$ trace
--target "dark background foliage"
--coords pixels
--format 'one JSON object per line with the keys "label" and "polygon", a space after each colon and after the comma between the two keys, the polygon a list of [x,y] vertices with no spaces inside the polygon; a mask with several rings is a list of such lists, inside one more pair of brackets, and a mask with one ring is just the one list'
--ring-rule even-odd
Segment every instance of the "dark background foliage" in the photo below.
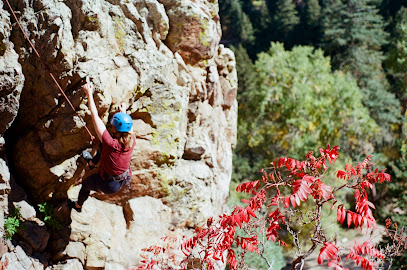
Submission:
{"label": "dark background foliage", "polygon": [[[358,162],[362,155],[374,154],[374,161],[383,167],[387,167],[392,176],[392,183],[385,188],[377,186],[377,191],[372,195],[374,203],[379,205],[375,214],[382,223],[389,215],[401,226],[407,225],[407,191],[406,187],[407,151],[406,125],[407,85],[407,0],[219,0],[221,22],[223,33],[223,43],[235,51],[239,81],[238,98],[239,105],[238,142],[234,155],[234,167],[233,182],[238,183],[246,179],[252,179],[254,173],[279,156],[290,156],[296,158],[306,150],[315,150],[328,144],[341,146],[341,153],[351,162]],[[394,265],[397,270],[406,257]]]}

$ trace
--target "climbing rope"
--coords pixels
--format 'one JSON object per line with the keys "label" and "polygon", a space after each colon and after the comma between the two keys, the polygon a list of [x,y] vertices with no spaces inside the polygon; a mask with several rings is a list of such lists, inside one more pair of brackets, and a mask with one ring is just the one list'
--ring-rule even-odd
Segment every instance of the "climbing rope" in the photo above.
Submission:
{"label": "climbing rope", "polygon": [[77,116],[79,117],[82,122],[92,141],[95,139],[95,138],[90,131],[86,125],[86,123],[82,117],[78,114],[71,102],[64,92],[52,73],[48,67],[42,59],[40,55],[31,41],[22,27],[15,13],[8,0],[5,0],[7,4],[10,9],[12,14],[16,21],[23,34],[31,46],[37,56],[40,60],[43,65],[48,72],[62,94],[65,98],[68,103]]}

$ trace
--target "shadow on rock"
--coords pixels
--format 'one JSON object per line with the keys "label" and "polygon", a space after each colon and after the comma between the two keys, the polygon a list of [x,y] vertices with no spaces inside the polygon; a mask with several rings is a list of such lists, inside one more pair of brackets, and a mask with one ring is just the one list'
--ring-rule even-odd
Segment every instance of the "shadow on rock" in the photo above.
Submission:
{"label": "shadow on rock", "polygon": [[27,197],[22,188],[12,181],[11,189],[9,199],[9,213],[8,217],[18,221],[16,230],[10,241],[6,241],[7,247],[4,253],[9,261],[11,266],[16,267],[25,267],[29,265],[39,265],[43,268],[71,258],[64,253],[68,244],[71,231],[70,226],[71,221],[70,216],[71,209],[68,206],[67,201],[59,202],[47,202],[39,204],[35,207],[28,201]]}

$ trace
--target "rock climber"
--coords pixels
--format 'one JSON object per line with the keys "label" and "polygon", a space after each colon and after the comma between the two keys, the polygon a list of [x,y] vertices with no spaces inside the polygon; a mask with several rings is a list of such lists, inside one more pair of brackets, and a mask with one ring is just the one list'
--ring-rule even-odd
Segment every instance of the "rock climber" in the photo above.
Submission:
{"label": "rock climber", "polygon": [[125,108],[124,104],[120,104],[120,111],[113,116],[110,122],[112,128],[107,129],[106,126],[99,116],[97,110],[93,97],[93,84],[88,82],[82,87],[88,98],[88,105],[91,113],[92,121],[98,137],[102,144],[100,156],[100,163],[99,172],[88,177],[82,182],[82,186],[78,198],[78,202],[68,201],[70,207],[80,212],[85,200],[89,197],[90,191],[100,191],[106,194],[113,194],[120,190],[131,178],[130,160],[136,143],[135,137],[131,130],[133,122],[131,116],[125,113]]}

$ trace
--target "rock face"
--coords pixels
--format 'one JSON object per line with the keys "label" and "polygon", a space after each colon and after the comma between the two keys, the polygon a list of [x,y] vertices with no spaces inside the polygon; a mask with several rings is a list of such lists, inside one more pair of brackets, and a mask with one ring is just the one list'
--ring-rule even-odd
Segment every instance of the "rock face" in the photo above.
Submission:
{"label": "rock face", "polygon": [[0,3],[0,117],[1,121],[0,130],[0,150],[4,150],[4,139],[3,137],[4,133],[10,126],[13,122],[18,112],[20,95],[24,84],[24,77],[20,63],[18,61],[18,56],[14,49],[14,45],[9,40],[11,32],[11,26],[8,13],[2,9],[3,3]]}
{"label": "rock face", "polygon": [[[0,5],[0,120],[0,202],[0,223],[4,225],[4,217],[7,213],[8,197],[7,193],[10,191],[10,173],[5,152],[5,143],[4,134],[14,121],[18,111],[20,95],[24,84],[24,77],[20,63],[18,61],[18,56],[14,49],[14,45],[10,40],[11,30],[11,25],[8,12],[3,9],[3,1]],[[1,230],[0,237],[1,239],[3,236],[3,230]]]}
{"label": "rock face", "polygon": [[[18,184],[24,188],[33,206],[46,201],[59,207],[68,196],[75,199],[80,181],[92,173],[81,156],[82,150],[96,150],[98,143],[90,144],[85,125],[94,133],[86,98],[81,87],[87,77],[96,86],[95,98],[100,115],[106,123],[121,102],[127,103],[127,111],[134,120],[133,128],[137,139],[131,163],[133,174],[130,184],[114,195],[95,194],[85,202],[82,213],[58,209],[55,213],[66,219],[61,222],[68,227],[56,234],[51,228],[47,249],[43,250],[43,243],[38,240],[36,249],[46,261],[54,262],[48,269],[123,269],[138,265],[140,250],[169,233],[183,233],[203,223],[208,217],[217,215],[224,211],[232,167],[232,151],[236,138],[237,103],[236,98],[237,79],[233,52],[219,44],[221,35],[217,0],[72,0],[68,1],[50,0],[12,0],[12,6],[29,38],[35,45],[47,67],[43,66],[32,50],[12,17],[7,6],[0,3],[0,151],[0,182],[7,184],[10,179],[10,171]],[[74,106],[75,114],[50,77],[47,68],[51,71]],[[18,257],[15,252],[7,255],[12,260]],[[5,152],[10,165],[8,169]]]}

